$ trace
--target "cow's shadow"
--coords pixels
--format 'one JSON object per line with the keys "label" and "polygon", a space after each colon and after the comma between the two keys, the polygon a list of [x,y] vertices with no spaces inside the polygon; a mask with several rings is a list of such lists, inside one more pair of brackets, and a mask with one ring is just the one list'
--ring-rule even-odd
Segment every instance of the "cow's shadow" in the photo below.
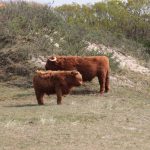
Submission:
{"label": "cow's shadow", "polygon": [[46,103],[43,105],[39,105],[36,103],[34,104],[23,104],[9,105],[5,105],[2,107],[11,107],[9,108],[13,107],[18,108],[31,107],[44,107],[49,106],[47,107],[55,105],[57,104],[53,103],[48,104],[50,103]]}
{"label": "cow's shadow", "polygon": [[70,92],[70,95],[86,95],[99,94],[99,91],[97,90],[83,89],[81,90],[74,90]]}
{"label": "cow's shadow", "polygon": [[20,104],[16,105],[5,105],[2,107],[29,107],[40,106],[37,104]]}

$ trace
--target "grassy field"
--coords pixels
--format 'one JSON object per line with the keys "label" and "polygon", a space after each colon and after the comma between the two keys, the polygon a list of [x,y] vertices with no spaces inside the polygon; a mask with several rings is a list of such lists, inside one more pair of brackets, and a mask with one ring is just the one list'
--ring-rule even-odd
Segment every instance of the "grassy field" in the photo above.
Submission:
{"label": "grassy field", "polygon": [[71,94],[63,98],[63,104],[60,106],[56,105],[56,95],[49,96],[45,96],[45,106],[38,106],[35,97],[33,89],[26,89],[20,88],[4,83],[0,83],[0,94],[1,92],[0,101],[0,150],[11,150],[13,149],[18,150],[22,149],[23,150],[42,150],[40,149],[49,150],[125,150],[150,150],[150,93],[148,88],[146,91],[139,91],[138,89],[120,85],[116,86],[112,83],[110,92],[102,97],[99,95],[98,90],[99,90],[97,80],[95,80],[91,83],[88,83],[79,89],[75,88]]}

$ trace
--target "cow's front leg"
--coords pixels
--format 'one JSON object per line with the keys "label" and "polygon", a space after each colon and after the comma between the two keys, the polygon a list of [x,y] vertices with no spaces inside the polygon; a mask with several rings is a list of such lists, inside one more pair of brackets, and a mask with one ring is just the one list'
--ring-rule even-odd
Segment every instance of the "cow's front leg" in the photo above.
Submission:
{"label": "cow's front leg", "polygon": [[35,91],[35,92],[38,104],[40,105],[44,105],[43,99],[44,93],[40,92],[36,90]]}
{"label": "cow's front leg", "polygon": [[62,102],[62,91],[60,87],[58,86],[56,86],[55,89],[57,97],[57,103],[59,106]]}

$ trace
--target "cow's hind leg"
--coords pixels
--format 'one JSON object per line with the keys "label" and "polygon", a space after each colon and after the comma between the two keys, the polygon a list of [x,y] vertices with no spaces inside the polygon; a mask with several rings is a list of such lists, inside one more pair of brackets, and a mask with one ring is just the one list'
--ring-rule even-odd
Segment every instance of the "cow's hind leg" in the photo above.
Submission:
{"label": "cow's hind leg", "polygon": [[43,93],[36,91],[35,92],[38,104],[40,105],[44,105],[43,99],[44,93]]}
{"label": "cow's hind leg", "polygon": [[99,72],[98,76],[100,87],[100,93],[102,96],[105,90],[106,77],[106,73],[104,71],[100,71],[102,72]]}
{"label": "cow's hind leg", "polygon": [[109,90],[110,88],[110,87],[109,83],[110,85],[109,80],[109,72],[107,72],[106,76],[105,89],[106,94]]}

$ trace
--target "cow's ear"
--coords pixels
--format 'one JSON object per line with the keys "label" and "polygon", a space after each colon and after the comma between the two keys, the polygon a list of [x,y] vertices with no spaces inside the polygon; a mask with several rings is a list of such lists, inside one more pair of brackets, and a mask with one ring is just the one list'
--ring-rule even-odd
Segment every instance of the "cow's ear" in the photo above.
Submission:
{"label": "cow's ear", "polygon": [[78,71],[74,70],[70,73],[74,76],[78,74]]}

